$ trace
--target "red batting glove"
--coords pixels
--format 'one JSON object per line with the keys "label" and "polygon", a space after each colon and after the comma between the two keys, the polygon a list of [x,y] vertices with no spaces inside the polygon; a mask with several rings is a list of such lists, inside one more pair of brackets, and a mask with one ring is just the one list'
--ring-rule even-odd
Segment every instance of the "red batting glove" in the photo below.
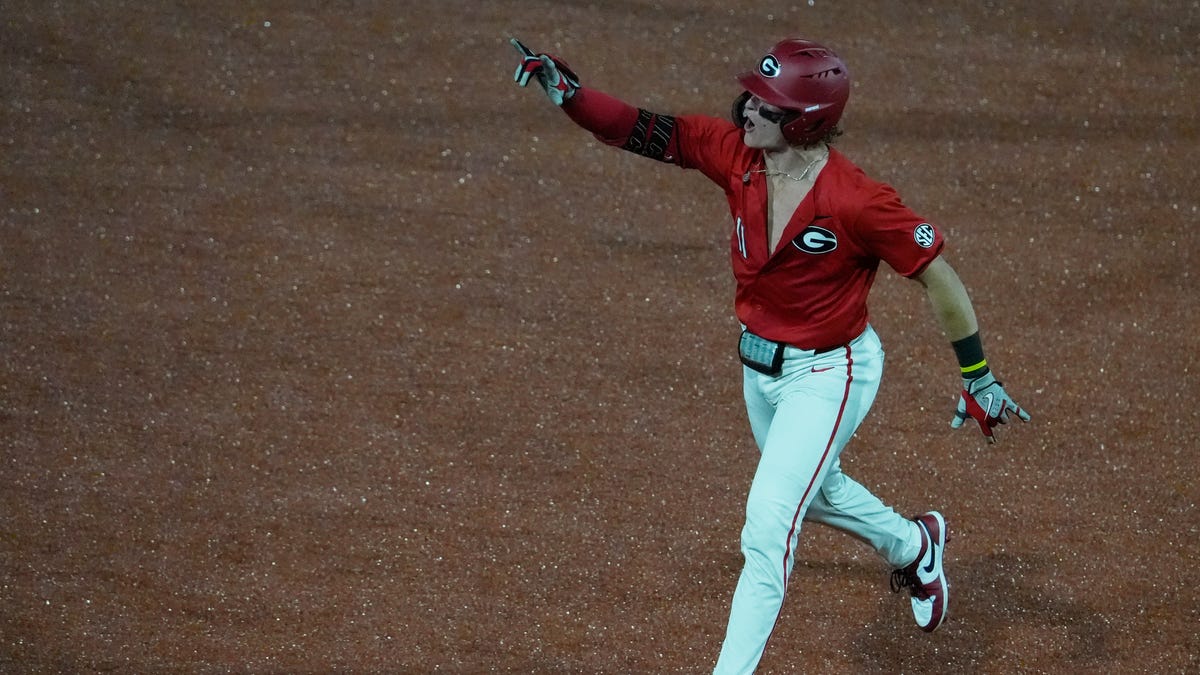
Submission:
{"label": "red batting glove", "polygon": [[1031,420],[1031,415],[1015,403],[990,372],[981,377],[971,380],[965,380],[954,418],[950,421],[950,426],[956,429],[961,427],[968,417],[975,420],[989,443],[998,442],[993,429],[999,424],[1006,424],[1014,413],[1023,423]]}

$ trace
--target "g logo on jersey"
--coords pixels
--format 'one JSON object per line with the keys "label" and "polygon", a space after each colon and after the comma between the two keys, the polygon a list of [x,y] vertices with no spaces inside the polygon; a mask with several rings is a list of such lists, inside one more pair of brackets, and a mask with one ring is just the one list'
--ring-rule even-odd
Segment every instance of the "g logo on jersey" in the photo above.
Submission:
{"label": "g logo on jersey", "polygon": [[935,229],[928,223],[922,223],[914,229],[914,240],[920,247],[928,249],[934,244],[936,237]]}
{"label": "g logo on jersey", "polygon": [[759,72],[764,76],[770,78],[777,77],[780,73],[781,68],[778,59],[773,55],[769,54],[760,61],[759,68]]}
{"label": "g logo on jersey", "polygon": [[835,234],[829,230],[810,224],[790,243],[798,249],[809,254],[823,254],[835,250],[837,246],[837,240]]}

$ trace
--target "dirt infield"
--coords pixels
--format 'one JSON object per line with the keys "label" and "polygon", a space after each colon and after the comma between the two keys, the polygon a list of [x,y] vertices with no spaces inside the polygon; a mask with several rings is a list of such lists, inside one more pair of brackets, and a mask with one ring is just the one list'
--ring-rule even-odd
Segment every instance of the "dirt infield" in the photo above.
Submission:
{"label": "dirt infield", "polygon": [[535,92],[514,87],[509,34],[567,59],[585,82],[655,111],[723,115],[737,92],[732,77],[783,36],[806,35],[838,48],[856,80],[839,147],[947,232],[947,255],[973,292],[990,356],[1007,388],[1035,417],[989,450],[975,432],[950,432],[956,365],[917,287],[885,270],[872,296],[872,316],[890,357],[877,405],[843,459],[847,471],[904,512],[940,508],[955,527],[946,565],[956,596],[947,625],[930,637],[914,627],[905,599],[887,592],[887,568],[860,544],[820,527],[805,531],[790,592],[761,672],[1200,672],[1198,461],[1198,119],[1200,7],[1196,2],[835,3],[601,2],[119,2],[9,0],[0,13],[0,671],[15,672],[703,673],[715,662],[740,561],[737,536],[756,455],[741,406],[724,197],[702,177],[602,147]]}

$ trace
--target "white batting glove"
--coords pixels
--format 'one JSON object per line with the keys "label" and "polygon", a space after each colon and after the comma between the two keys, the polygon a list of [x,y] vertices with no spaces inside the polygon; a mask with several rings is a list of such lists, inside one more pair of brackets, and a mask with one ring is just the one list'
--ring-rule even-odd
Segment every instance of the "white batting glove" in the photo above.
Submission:
{"label": "white batting glove", "polygon": [[522,59],[518,65],[514,74],[514,80],[520,87],[526,87],[532,75],[537,80],[546,94],[555,105],[560,106],[574,95],[580,86],[578,78],[562,60],[546,54],[536,54],[515,38],[510,38],[510,42],[521,55]]}
{"label": "white batting glove", "polygon": [[998,380],[990,372],[981,377],[969,380],[964,379],[964,387],[960,396],[954,418],[950,421],[950,426],[955,429],[960,428],[969,417],[975,420],[989,443],[998,442],[993,429],[999,424],[1007,424],[1012,413],[1023,422],[1030,422],[1031,416],[1011,399]]}

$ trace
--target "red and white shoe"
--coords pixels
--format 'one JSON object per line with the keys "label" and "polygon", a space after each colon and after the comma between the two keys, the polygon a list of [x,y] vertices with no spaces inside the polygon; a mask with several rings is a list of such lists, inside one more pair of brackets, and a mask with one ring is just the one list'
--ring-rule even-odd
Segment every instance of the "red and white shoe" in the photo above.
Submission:
{"label": "red and white shoe", "polygon": [[913,518],[922,534],[921,550],[916,560],[907,566],[892,572],[891,586],[894,593],[906,588],[910,589],[912,609],[917,625],[926,632],[934,632],[946,619],[949,602],[948,591],[949,585],[944,572],[943,561],[944,546],[950,539],[945,519],[935,510]]}

